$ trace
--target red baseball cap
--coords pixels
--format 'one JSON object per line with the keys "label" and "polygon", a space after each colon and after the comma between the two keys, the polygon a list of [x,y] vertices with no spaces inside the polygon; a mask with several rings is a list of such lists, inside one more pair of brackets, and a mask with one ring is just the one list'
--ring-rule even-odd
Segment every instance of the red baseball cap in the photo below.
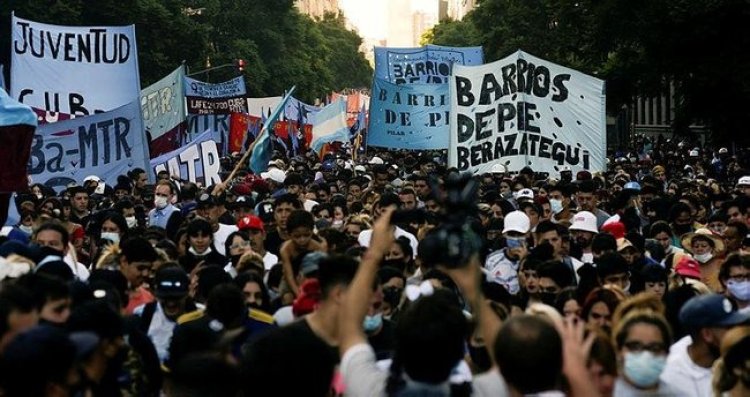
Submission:
{"label": "red baseball cap", "polygon": [[254,215],[249,215],[242,218],[238,221],[237,226],[239,230],[259,230],[264,232],[264,224],[262,220],[258,217]]}
{"label": "red baseball cap", "polygon": [[689,256],[685,255],[679,261],[675,267],[675,272],[680,275],[686,277],[701,280],[701,273],[699,264],[696,260]]}

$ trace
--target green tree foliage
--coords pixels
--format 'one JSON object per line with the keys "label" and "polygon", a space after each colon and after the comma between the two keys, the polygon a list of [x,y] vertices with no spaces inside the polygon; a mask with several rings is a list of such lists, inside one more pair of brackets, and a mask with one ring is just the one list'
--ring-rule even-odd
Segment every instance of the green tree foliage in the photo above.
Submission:
{"label": "green tree foliage", "polygon": [[456,21],[456,20],[447,19],[442,21],[437,25],[423,33],[420,39],[420,45],[424,45],[433,43],[448,46],[459,46],[464,47],[481,45],[481,40],[478,32],[473,23],[467,20]]}
{"label": "green tree foliage", "polygon": [[[668,82],[674,82],[677,96],[675,130],[683,133],[689,124],[696,121],[705,122],[714,132],[714,140],[720,142],[742,139],[747,143],[750,135],[736,132],[747,130],[750,118],[750,54],[750,25],[746,22],[750,16],[750,3],[744,0],[659,0],[482,0],[477,8],[466,16],[462,22],[443,21],[432,30],[432,37],[425,37],[435,44],[454,45],[483,45],[487,62],[503,58],[520,48],[535,55],[604,78],[607,83],[608,107],[613,111],[630,102],[637,95],[654,95],[665,91]],[[461,32],[466,32],[467,40],[462,41]]]}
{"label": "green tree foliage", "polygon": [[[210,66],[233,65],[236,59],[244,59],[246,63],[244,74],[250,96],[280,95],[287,88],[297,84],[297,96],[309,101],[335,90],[351,87],[369,87],[372,70],[358,49],[362,39],[354,32],[346,28],[342,16],[329,15],[318,21],[298,12],[292,0],[81,0],[58,1],[38,0],[7,0],[0,3],[0,33],[0,63],[10,66],[10,13],[14,10],[18,16],[40,22],[63,25],[98,26],[135,24],[142,86],[152,84],[185,61],[190,73],[198,72]],[[232,78],[239,73],[234,66],[197,74],[195,78],[215,82]]]}

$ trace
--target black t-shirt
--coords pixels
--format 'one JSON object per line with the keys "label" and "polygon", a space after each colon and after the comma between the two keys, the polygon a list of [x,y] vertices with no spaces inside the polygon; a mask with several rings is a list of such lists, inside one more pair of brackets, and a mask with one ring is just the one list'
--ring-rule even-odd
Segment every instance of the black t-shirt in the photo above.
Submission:
{"label": "black t-shirt", "polygon": [[264,246],[267,251],[279,257],[280,248],[284,241],[281,237],[278,231],[274,227],[274,229],[268,232],[265,239]]}
{"label": "black t-shirt", "polygon": [[291,324],[268,332],[249,345],[243,360],[243,372],[247,395],[310,396],[325,396],[329,394],[335,367],[339,361],[338,350],[317,336],[304,318]]}
{"label": "black t-shirt", "polygon": [[219,223],[232,226],[235,226],[237,223],[235,219],[232,215],[230,211],[226,211],[221,215],[220,215],[218,219]]}
{"label": "black t-shirt", "polygon": [[368,337],[368,341],[375,352],[377,361],[392,358],[393,352],[395,348],[395,325],[389,320],[383,318],[383,328],[376,334]]}

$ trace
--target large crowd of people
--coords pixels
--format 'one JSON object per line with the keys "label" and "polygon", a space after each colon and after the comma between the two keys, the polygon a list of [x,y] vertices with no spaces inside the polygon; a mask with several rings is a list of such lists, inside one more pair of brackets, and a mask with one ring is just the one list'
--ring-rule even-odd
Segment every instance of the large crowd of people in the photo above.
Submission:
{"label": "large crowd of people", "polygon": [[[276,150],[266,172],[254,176],[243,164],[233,178],[209,187],[179,179],[165,171],[155,176],[140,168],[119,177],[114,187],[94,174],[60,192],[35,182],[14,197],[20,221],[3,229],[0,238],[0,396],[473,396],[749,396],[750,390],[750,158],[745,149],[704,146],[693,141],[639,136],[628,148],[611,153],[606,172],[573,171],[563,166],[558,173],[535,172],[534,165],[512,172],[500,163],[469,181],[478,191],[457,212],[448,182],[460,174],[446,165],[445,152],[368,150],[352,159],[350,150],[290,157]],[[241,159],[237,154],[221,159],[225,179]]]}

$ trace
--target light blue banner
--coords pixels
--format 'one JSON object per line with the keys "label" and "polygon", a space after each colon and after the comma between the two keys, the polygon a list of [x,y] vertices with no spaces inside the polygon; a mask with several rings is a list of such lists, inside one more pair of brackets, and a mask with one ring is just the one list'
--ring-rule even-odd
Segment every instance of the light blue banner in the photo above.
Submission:
{"label": "light blue banner", "polygon": [[483,64],[483,52],[482,47],[451,47],[428,45],[424,47],[403,48],[375,47],[375,77],[397,84],[418,83],[444,84],[448,82],[453,64],[474,66]]}
{"label": "light blue banner", "polygon": [[186,116],[185,111],[185,100],[183,84],[183,80],[185,72],[185,67],[181,66],[165,77],[148,87],[142,90],[140,99],[145,129],[148,131],[152,140],[157,139],[180,124],[185,121]]}
{"label": "light blue banner", "polygon": [[42,183],[59,190],[74,182],[81,184],[84,178],[94,174],[111,186],[115,185],[118,177],[137,167],[148,169],[149,163],[148,149],[140,113],[140,104],[135,101],[111,111],[40,126],[36,131],[32,145],[29,166],[29,174],[36,183]]}
{"label": "light blue banner", "polygon": [[159,172],[165,170],[169,172],[170,176],[176,176],[182,180],[188,180],[194,183],[200,183],[204,186],[209,186],[222,181],[219,175],[220,167],[220,159],[217,144],[213,139],[211,131],[208,130],[197,136],[190,144],[151,160],[150,165],[155,177]]}
{"label": "light blue banner", "polygon": [[366,145],[400,149],[430,150],[441,149],[447,149],[449,145],[449,117],[450,101],[448,96],[449,86],[445,84],[405,84],[399,85],[375,78],[373,86],[370,107],[370,118]]}

